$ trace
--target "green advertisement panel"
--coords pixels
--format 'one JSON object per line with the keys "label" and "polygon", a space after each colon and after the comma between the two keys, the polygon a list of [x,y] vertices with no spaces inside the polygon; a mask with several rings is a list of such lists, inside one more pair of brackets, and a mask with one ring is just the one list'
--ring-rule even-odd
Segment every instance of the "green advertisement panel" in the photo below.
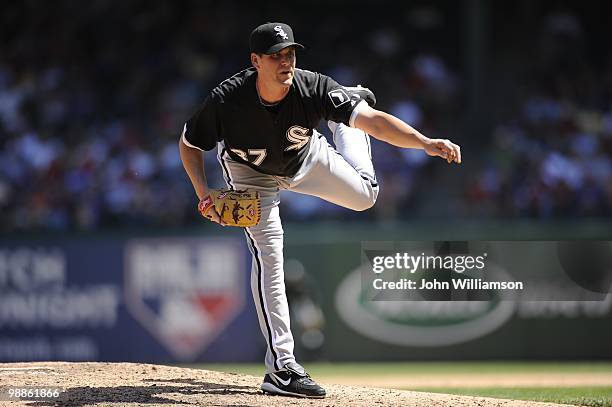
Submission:
{"label": "green advertisement panel", "polygon": [[[352,234],[324,230],[295,231],[289,228],[285,249],[287,286],[298,357],[336,361],[379,360],[383,361],[408,360],[533,359],[608,359],[612,357],[612,295],[610,291],[612,276],[612,245],[606,241],[562,241],[548,240],[516,241],[406,240],[406,235],[380,234],[354,230]],[[403,280],[418,279],[418,288],[424,280],[448,281],[450,289],[406,289],[376,290],[372,282],[380,276],[387,280]],[[465,257],[474,269],[460,272],[438,264],[427,269],[425,260],[438,258],[465,264]],[[373,273],[374,257],[381,265],[381,253],[388,255],[389,275]],[[478,289],[466,289],[467,285],[456,282],[467,280],[480,284]],[[486,284],[495,280],[504,282],[503,288],[488,288]],[[368,241],[357,240],[361,236],[368,236]]]}

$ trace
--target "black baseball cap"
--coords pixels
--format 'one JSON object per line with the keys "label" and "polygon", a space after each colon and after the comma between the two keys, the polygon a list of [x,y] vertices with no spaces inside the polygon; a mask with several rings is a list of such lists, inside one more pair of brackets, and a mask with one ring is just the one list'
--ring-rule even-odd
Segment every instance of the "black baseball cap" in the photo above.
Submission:
{"label": "black baseball cap", "polygon": [[252,31],[250,37],[250,50],[255,53],[262,54],[273,54],[289,46],[296,46],[301,48],[305,48],[301,44],[294,42],[293,32],[290,26],[286,24],[276,22],[278,23],[266,23],[259,26]]}

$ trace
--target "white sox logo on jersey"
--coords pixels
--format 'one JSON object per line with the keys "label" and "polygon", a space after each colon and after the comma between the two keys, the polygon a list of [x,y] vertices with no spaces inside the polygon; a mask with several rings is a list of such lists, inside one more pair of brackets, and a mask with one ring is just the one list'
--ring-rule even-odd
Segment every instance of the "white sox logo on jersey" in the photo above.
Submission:
{"label": "white sox logo on jersey", "polygon": [[280,25],[278,25],[274,27],[275,32],[276,30],[276,35],[281,37],[285,40],[289,39],[288,38],[288,36],[286,33]]}
{"label": "white sox logo on jersey", "polygon": [[308,135],[309,129],[296,125],[289,128],[286,133],[288,139],[292,144],[285,149],[285,151],[298,150],[305,146],[309,141],[311,136]]}

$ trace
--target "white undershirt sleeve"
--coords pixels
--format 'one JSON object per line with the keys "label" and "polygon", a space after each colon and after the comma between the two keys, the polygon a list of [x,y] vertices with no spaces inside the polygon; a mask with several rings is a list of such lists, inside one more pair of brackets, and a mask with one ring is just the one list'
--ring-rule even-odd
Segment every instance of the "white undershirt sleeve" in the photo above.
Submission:
{"label": "white undershirt sleeve", "polygon": [[356,118],[359,113],[359,111],[363,109],[365,107],[364,104],[367,105],[367,103],[365,100],[361,100],[355,107],[352,112],[349,121],[349,126],[351,127],[355,127],[354,123]]}

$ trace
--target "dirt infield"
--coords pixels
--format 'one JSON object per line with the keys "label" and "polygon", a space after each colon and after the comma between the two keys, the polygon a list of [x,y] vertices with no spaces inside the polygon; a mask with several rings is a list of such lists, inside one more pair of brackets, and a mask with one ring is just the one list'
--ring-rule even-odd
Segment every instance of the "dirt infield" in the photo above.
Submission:
{"label": "dirt infield", "polygon": [[303,399],[264,395],[259,389],[261,378],[252,376],[147,364],[121,363],[85,363],[46,362],[42,363],[22,363],[0,364],[0,400],[5,400],[10,388],[36,387],[41,388],[59,388],[64,389],[56,399],[31,399],[11,402],[0,401],[0,405],[47,406],[149,406],[188,405],[211,406],[414,406],[552,406],[553,404],[471,397],[327,384],[328,398],[320,400]]}

